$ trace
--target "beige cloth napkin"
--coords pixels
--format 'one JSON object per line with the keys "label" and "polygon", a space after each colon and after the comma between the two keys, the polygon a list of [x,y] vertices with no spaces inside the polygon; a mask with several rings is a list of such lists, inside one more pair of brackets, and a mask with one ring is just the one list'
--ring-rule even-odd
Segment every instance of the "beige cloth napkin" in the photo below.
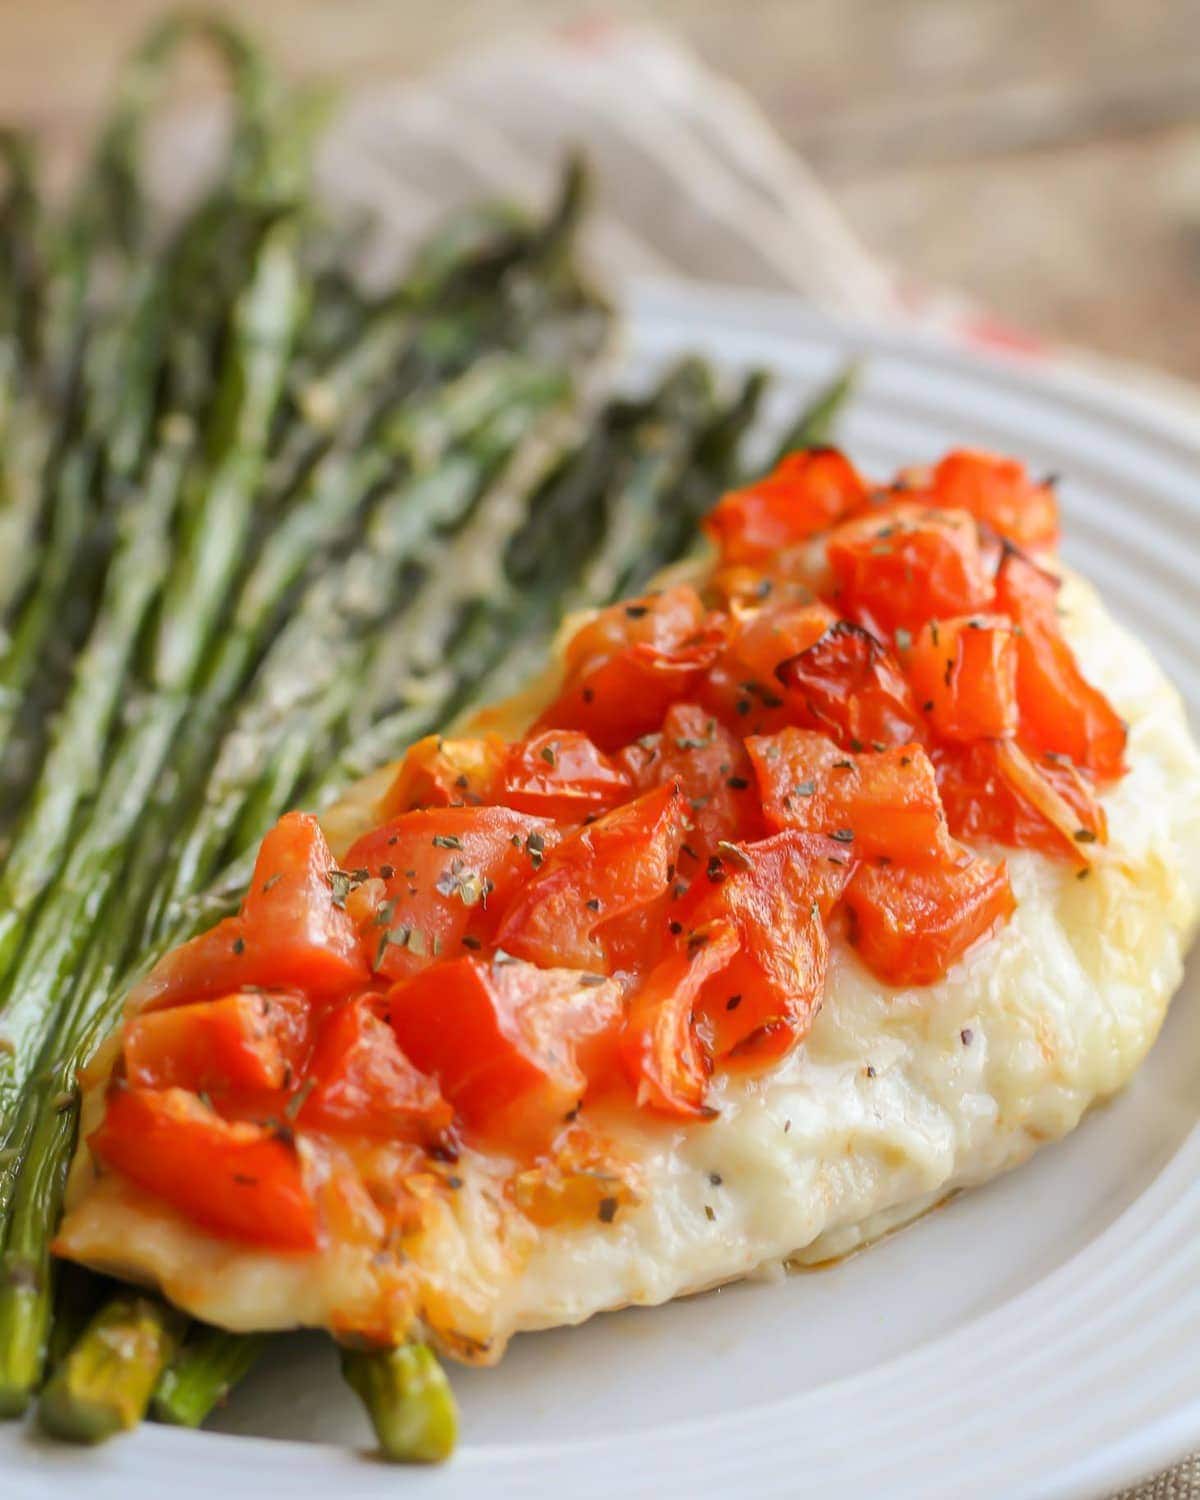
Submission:
{"label": "beige cloth napkin", "polygon": [[[1047,361],[1102,362],[1046,346],[1026,332],[1005,327],[964,298],[902,284],[855,239],[819,183],[747,97],[655,29],[595,21],[546,37],[486,50],[425,79],[371,90],[353,98],[329,139],[320,162],[321,187],[336,206],[350,213],[366,211],[379,222],[363,249],[365,274],[386,276],[450,205],[510,191],[537,203],[550,197],[566,146],[583,146],[603,187],[586,246],[609,285],[640,275],[684,276],[793,292],[829,309],[875,319],[920,321],[961,342],[1018,347]],[[1200,1500],[1199,1456],[1119,1496],[1121,1500]],[[189,151],[197,168],[216,146],[217,129],[195,119],[159,158],[167,164],[163,196],[181,179],[179,152]],[[1194,393],[1148,371],[1120,366],[1120,379],[1195,401]]]}

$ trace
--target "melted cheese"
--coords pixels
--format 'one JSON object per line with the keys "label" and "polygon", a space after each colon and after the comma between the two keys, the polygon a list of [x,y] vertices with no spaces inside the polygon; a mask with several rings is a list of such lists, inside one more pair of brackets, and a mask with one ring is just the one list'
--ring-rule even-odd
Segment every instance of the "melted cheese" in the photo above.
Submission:
{"label": "melted cheese", "polygon": [[[1200,897],[1200,762],[1179,699],[1145,650],[1110,619],[1089,587],[1071,578],[1064,593],[1068,632],[1086,671],[1130,722],[1129,774],[1104,797],[1111,840],[1084,881],[1069,866],[1029,851],[990,851],[1007,858],[1019,904],[1014,917],[933,986],[898,991],[879,984],[846,948],[835,944],[822,1011],[806,1043],[766,1077],[717,1079],[713,1123],[685,1128],[644,1115],[598,1121],[640,1172],[644,1195],[609,1222],[538,1230],[511,1205],[504,1186],[513,1164],[468,1153],[456,1168],[461,1190],[431,1193],[422,1232],[406,1243],[403,1267],[381,1270],[374,1244],[344,1245],[318,1256],[280,1256],[210,1237],[111,1173],[96,1177],[85,1148],[76,1159],[60,1252],[153,1283],[197,1316],[238,1329],[382,1324],[399,1334],[414,1315],[447,1353],[485,1363],[498,1358],[512,1333],[582,1320],[625,1303],[656,1303],[792,1259],[812,1264],[850,1250],[964,1187],[986,1181],[1075,1127],[1088,1106],[1122,1087],[1152,1045],[1180,976]],[[336,850],[370,824],[390,771],[368,778],[326,821]],[[102,1109],[100,1078],[87,1092],[85,1131]],[[506,729],[530,713],[529,695],[492,724]]]}

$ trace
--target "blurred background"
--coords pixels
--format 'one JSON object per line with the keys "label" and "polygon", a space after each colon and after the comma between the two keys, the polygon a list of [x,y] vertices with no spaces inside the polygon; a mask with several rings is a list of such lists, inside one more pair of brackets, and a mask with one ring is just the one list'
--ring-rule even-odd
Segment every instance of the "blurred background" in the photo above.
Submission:
{"label": "blurred background", "polygon": [[[1200,5],[1193,0],[648,0],[645,4],[562,0],[263,0],[226,5],[256,27],[295,76],[329,76],[350,86],[418,75],[447,59],[529,33],[639,19],[663,27],[752,95],[790,146],[806,159],[867,249],[915,283],[960,290],[1018,327],[1200,378]],[[41,129],[57,161],[70,162],[110,87],[118,60],[149,20],[168,7],[153,0],[0,0],[0,113]],[[184,92],[204,92],[200,76]]]}

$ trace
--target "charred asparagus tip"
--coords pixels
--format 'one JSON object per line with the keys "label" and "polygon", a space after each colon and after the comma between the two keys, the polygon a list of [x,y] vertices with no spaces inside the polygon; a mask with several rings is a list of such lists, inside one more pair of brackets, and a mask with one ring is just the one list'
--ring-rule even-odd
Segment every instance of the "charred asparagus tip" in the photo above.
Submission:
{"label": "charred asparagus tip", "polygon": [[449,1383],[432,1350],[426,1345],[411,1344],[388,1350],[365,1351],[342,1349],[342,1368],[345,1379],[364,1403],[379,1441],[381,1455],[390,1462],[433,1463],[445,1461],[454,1450],[457,1436],[457,1409]]}
{"label": "charred asparagus tip", "polygon": [[98,1312],[41,1393],[38,1412],[41,1427],[51,1436],[75,1443],[97,1443],[137,1425],[145,1413],[158,1380],[174,1354],[185,1322],[177,1311],[146,1297],[132,1295],[115,1298]]}

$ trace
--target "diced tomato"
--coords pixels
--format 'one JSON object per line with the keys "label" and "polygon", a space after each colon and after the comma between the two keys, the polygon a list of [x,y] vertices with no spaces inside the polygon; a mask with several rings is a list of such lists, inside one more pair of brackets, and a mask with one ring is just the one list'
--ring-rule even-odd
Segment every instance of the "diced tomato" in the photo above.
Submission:
{"label": "diced tomato", "polygon": [[908,501],[846,523],[832,534],[826,550],[834,581],[833,604],[841,613],[879,634],[891,635],[900,628],[914,633],[929,619],[964,615],[990,607],[993,596],[993,582],[974,519],[963,511],[936,511]]}
{"label": "diced tomato", "polygon": [[327,999],[362,988],[369,976],[354,923],[335,903],[331,879],[335,866],[318,822],[311,814],[289,813],[264,837],[240,915],[226,920],[164,956],[132,992],[133,1009],[163,1006],[253,987],[297,991],[312,999]]}
{"label": "diced tomato", "polygon": [[495,939],[504,950],[546,967],[558,965],[604,971],[609,963],[604,937],[604,926],[656,901],[671,885],[688,814],[687,804],[674,782],[652,790],[572,833],[548,856],[543,867],[520,890],[505,914]]}
{"label": "diced tomato", "polygon": [[680,697],[689,695],[717,656],[720,638],[710,633],[700,640],[669,653],[638,645],[616,654],[567,686],[560,698],[541,715],[535,728],[575,728],[587,734],[603,749],[612,752],[639,736],[657,729],[671,704]]}
{"label": "diced tomato", "polygon": [[892,654],[869,631],[846,620],[833,625],[811,646],[779,665],[775,674],[787,693],[788,709],[793,722],[828,734],[841,746],[854,751],[904,744],[925,737],[921,716],[907,682]]}
{"label": "diced tomato", "polygon": [[1125,770],[1126,726],[1103,694],[1085,680],[1060,629],[1057,612],[1059,581],[1014,550],[1007,551],[997,575],[997,607],[1009,615],[1019,628],[1017,682],[1021,742],[1035,751],[1061,753],[1102,779],[1117,777]]}
{"label": "diced tomato", "polygon": [[937,737],[964,743],[983,738],[1007,738],[1016,734],[1018,726],[1017,685],[1018,646],[1011,621],[1004,616],[982,615],[927,622],[901,657],[915,697]]}
{"label": "diced tomato", "polygon": [[560,696],[540,717],[533,729],[576,729],[589,736],[602,751],[614,751],[645,733],[657,731],[669,706],[687,695],[716,659],[724,638],[723,621],[706,615],[698,594],[688,586],[682,586],[606,610],[579,631],[566,648],[567,678]]}
{"label": "diced tomato", "polygon": [[737,734],[766,733],[789,722],[791,708],[781,691],[776,672],[780,664],[815,644],[835,622],[835,616],[821,603],[773,605],[742,618],[733,629],[728,642],[706,676],[699,692],[700,701]]}
{"label": "diced tomato", "polygon": [[375,1138],[427,1141],[446,1131],[454,1113],[433,1080],[419,1071],[400,1049],[391,1027],[376,1013],[382,998],[368,994],[335,1006],[323,1019],[301,1094],[303,1101],[296,1117],[298,1126]]}
{"label": "diced tomato", "polygon": [[774,831],[792,827],[802,832],[826,834],[845,843],[846,852],[858,858],[885,858],[908,863],[943,858],[950,842],[933,766],[922,747],[913,744],[858,756],[841,750],[828,737],[814,732],[788,728],[775,735],[746,741],[761,791],[765,821]]}
{"label": "diced tomato", "polygon": [[696,1032],[692,1014],[703,986],[729,964],[738,950],[738,936],[729,924],[718,924],[702,935],[704,939],[669,954],[650,970],[634,994],[620,1045],[621,1060],[640,1106],[684,1118],[708,1118],[713,1112],[704,1105],[712,1063]]}
{"label": "diced tomato", "polygon": [[657,652],[671,652],[684,644],[704,628],[707,613],[699,594],[691,585],[683,584],[655,592],[636,599],[624,600],[599,611],[574,632],[565,647],[565,664],[569,674],[579,673],[632,646],[646,646]]}
{"label": "diced tomato", "polygon": [[769,474],[743,488],[726,493],[703,523],[727,562],[752,562],[770,559],[778,551],[802,541],[860,511],[867,504],[870,488],[848,459],[835,448],[816,448],[787,454]]}
{"label": "diced tomato", "polygon": [[500,736],[494,734],[479,738],[449,739],[434,735],[426,737],[410,747],[381,805],[381,818],[389,819],[411,810],[422,808],[481,804],[501,800],[496,794],[508,755],[508,746]]}
{"label": "diced tomato", "polygon": [[757,837],[762,830],[759,805],[750,762],[742,741],[699,705],[682,702],[668,712],[660,734],[644,737],[617,756],[639,791],[672,782],[679,786],[689,811],[686,843],[702,863],[721,840]]}
{"label": "diced tomato", "polygon": [[607,810],[633,795],[631,778],[583,734],[573,730],[547,730],[513,746],[507,759],[497,800],[517,810],[561,821],[580,822],[590,816]]}
{"label": "diced tomato", "polygon": [[699,900],[691,918],[696,931],[728,924],[738,936],[739,950],[717,977],[705,984],[695,1015],[714,1058],[728,1066],[762,1067],[788,1053],[807,1033],[820,1005],[828,957],[825,923],[851,874],[854,861],[844,845],[824,837],[788,830],[756,843],[742,844],[724,854],[719,878]]}
{"label": "diced tomato", "polygon": [[974,450],[956,450],[946,455],[934,468],[932,478],[932,497],[935,504],[946,509],[963,509],[1020,545],[1052,546],[1059,534],[1057,504],[1052,484],[1032,482],[1020,461]]}
{"label": "diced tomato", "polygon": [[133,1086],[155,1089],[178,1087],[218,1097],[279,1090],[287,1087],[302,1063],[309,1032],[309,1004],[302,996],[258,991],[241,991],[221,998],[149,1011],[131,1020],[124,1030],[123,1053],[126,1076]]}
{"label": "diced tomato", "polygon": [[265,1126],[223,1119],[193,1094],[178,1088],[157,1091],[120,1085],[110,1091],[102,1124],[88,1139],[92,1151],[101,1161],[198,1224],[216,1234],[283,1251],[311,1251],[319,1245],[316,1210],[306,1189],[298,1153],[286,1135]]}
{"label": "diced tomato", "polygon": [[345,859],[349,872],[361,871],[383,883],[381,896],[367,913],[359,913],[364,947],[375,972],[398,980],[443,958],[459,956],[464,947],[489,942],[505,903],[525,878],[538,868],[558,837],[552,823],[502,807],[463,807],[420,810],[401,815],[364,836],[350,850]]}
{"label": "diced tomato", "polygon": [[968,948],[1013,913],[1016,904],[1005,867],[979,858],[968,858],[963,850],[964,864],[907,868],[862,863],[855,872],[845,892],[845,903],[852,920],[851,939],[866,965],[885,982],[898,986],[926,985],[940,979]]}
{"label": "diced tomato", "polygon": [[1081,864],[1089,862],[1089,850],[1108,836],[1105,815],[1086,776],[1063,757],[1041,757],[1035,762],[1011,742],[986,741],[967,746],[938,747],[933,753],[940,793],[952,833],[958,838],[994,841],[1012,846],[1031,848]]}
{"label": "diced tomato", "polygon": [[545,1146],[581,1102],[587,1081],[577,1055],[588,1039],[617,1027],[622,1013],[621,990],[614,980],[596,982],[571,970],[549,970],[499,955],[490,960],[468,957],[443,964],[395,987],[387,997],[387,1014],[403,1053],[424,1071],[434,1076],[467,1128],[481,1139],[511,1149],[535,1150]]}

